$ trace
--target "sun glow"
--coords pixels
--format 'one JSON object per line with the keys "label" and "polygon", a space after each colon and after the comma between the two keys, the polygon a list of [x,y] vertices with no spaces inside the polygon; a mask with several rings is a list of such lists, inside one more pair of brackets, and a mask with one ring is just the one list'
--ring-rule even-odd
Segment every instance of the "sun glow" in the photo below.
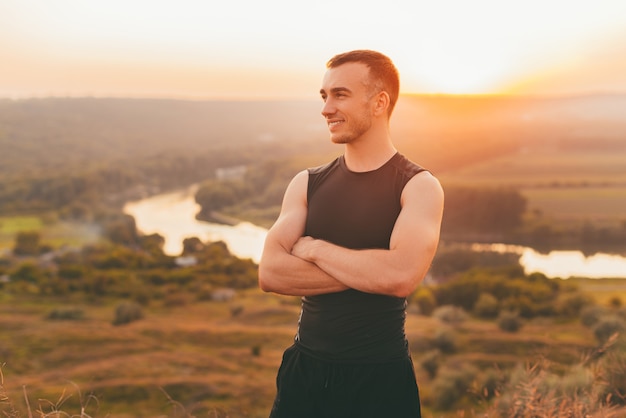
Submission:
{"label": "sun glow", "polygon": [[[316,97],[325,62],[334,54],[353,49],[376,49],[390,56],[400,69],[402,93],[496,94],[503,93],[572,93],[591,90],[626,91],[626,35],[623,24],[626,13],[626,0],[577,1],[563,0],[529,0],[514,3],[495,0],[392,1],[372,8],[362,0],[321,0],[296,3],[286,0],[211,2],[196,0],[111,0],[107,2],[86,2],[82,0],[3,0],[0,4],[0,84],[0,97],[107,95],[200,97]],[[330,16],[349,16],[336,25]]]}
{"label": "sun glow", "polygon": [[477,57],[455,55],[442,50],[431,52],[428,61],[411,63],[405,67],[403,80],[405,89],[431,93],[458,94],[481,94],[501,91],[506,84],[508,75],[510,75],[512,70],[509,65],[493,56]]}

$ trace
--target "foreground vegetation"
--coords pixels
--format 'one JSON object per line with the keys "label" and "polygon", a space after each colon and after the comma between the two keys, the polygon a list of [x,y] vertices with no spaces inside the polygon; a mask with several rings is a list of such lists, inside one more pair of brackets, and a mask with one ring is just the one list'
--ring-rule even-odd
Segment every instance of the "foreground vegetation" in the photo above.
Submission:
{"label": "foreground vegetation", "polygon": [[[25,416],[29,410],[51,417],[60,410],[70,415],[122,417],[151,416],[266,417],[274,395],[274,379],[283,350],[292,342],[299,314],[299,299],[261,293],[256,287],[256,265],[232,256],[221,243],[203,243],[196,239],[185,240],[185,255],[200,262],[182,267],[160,251],[158,237],[144,237],[132,245],[110,244],[90,245],[77,252],[59,253],[43,265],[32,256],[4,257],[0,266],[0,276],[6,277],[0,285],[0,362],[4,376],[2,410],[7,416]],[[550,280],[541,275],[528,276],[505,255],[489,254],[471,262],[473,267],[447,262],[451,259],[472,260],[472,256],[445,249],[437,257],[431,274],[449,278],[439,284],[424,284],[411,296],[407,318],[407,333],[418,376],[426,417],[476,416],[480,414],[496,417],[556,416],[581,417],[601,412],[608,417],[626,402],[626,344],[620,333],[626,330],[626,289],[620,280],[613,281],[612,298],[595,288],[585,291],[586,281]],[[531,415],[530,407],[554,412]],[[520,401],[528,409],[520,411]]]}
{"label": "foreground vegetation", "polygon": [[[110,417],[169,416],[267,417],[273,396],[275,375],[283,349],[292,341],[299,310],[297,301],[249,290],[239,292],[233,300],[226,302],[207,301],[167,307],[156,302],[144,307],[144,318],[122,326],[113,325],[115,301],[86,304],[80,301],[14,297],[2,304],[2,352],[5,360],[3,389],[6,399],[0,405],[0,410],[9,416],[26,416],[28,408],[41,411],[40,416],[55,416],[54,411],[63,411],[73,416]],[[626,361],[623,340],[607,339],[604,344],[597,343],[593,331],[575,320],[545,319],[526,321],[519,332],[505,332],[495,322],[465,315],[444,306],[427,317],[411,309],[407,319],[407,332],[416,366],[426,417],[455,417],[462,411],[468,416],[513,417],[584,417],[603,412],[605,417],[619,417],[618,410],[624,403]],[[80,317],[53,318],[52,312],[66,311],[81,312]]]}
{"label": "foreground vegetation", "polygon": [[[0,412],[9,413],[14,410],[26,417],[28,407],[53,416],[53,411],[63,411],[77,417],[80,410],[92,417],[181,416],[266,417],[273,400],[275,375],[283,349],[292,342],[299,309],[295,301],[251,291],[239,291],[233,300],[226,302],[191,302],[183,306],[167,307],[157,303],[144,308],[144,318],[125,325],[113,325],[115,301],[91,303],[16,297],[2,303],[2,348],[5,401],[0,403]],[[425,417],[454,417],[462,411],[469,416],[516,417],[585,417],[603,410],[609,418],[608,410],[622,407],[624,402],[626,366],[623,341],[608,339],[603,345],[597,343],[592,331],[576,321],[559,319],[527,321],[519,333],[502,331],[496,322],[467,317],[459,321],[437,312],[430,316],[420,315],[413,310],[407,317],[407,329],[425,410]],[[50,313],[70,308],[81,313],[80,318],[52,319]]]}

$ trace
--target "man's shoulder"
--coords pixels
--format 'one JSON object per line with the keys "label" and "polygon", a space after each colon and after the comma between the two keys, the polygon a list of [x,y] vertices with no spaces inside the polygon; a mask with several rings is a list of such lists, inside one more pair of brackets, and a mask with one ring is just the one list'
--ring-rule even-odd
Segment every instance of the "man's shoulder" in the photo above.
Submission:
{"label": "man's shoulder", "polygon": [[402,154],[398,153],[394,156],[393,163],[394,167],[405,176],[409,179],[420,173],[428,170],[422,166],[414,162]]}
{"label": "man's shoulder", "polygon": [[333,160],[325,164],[313,167],[307,169],[309,175],[315,175],[323,173],[328,171],[339,165],[338,164],[341,157],[338,157]]}

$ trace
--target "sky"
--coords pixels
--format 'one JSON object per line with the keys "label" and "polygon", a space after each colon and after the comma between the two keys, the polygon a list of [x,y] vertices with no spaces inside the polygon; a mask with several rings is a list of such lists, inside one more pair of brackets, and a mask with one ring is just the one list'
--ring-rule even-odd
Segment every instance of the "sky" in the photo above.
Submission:
{"label": "sky", "polygon": [[48,97],[146,97],[200,99],[258,99],[317,98],[326,61],[335,54],[354,49],[375,49],[391,57],[401,73],[401,93],[434,94],[507,94],[573,95],[603,92],[626,93],[626,0],[378,0],[220,0],[0,0],[0,98]]}

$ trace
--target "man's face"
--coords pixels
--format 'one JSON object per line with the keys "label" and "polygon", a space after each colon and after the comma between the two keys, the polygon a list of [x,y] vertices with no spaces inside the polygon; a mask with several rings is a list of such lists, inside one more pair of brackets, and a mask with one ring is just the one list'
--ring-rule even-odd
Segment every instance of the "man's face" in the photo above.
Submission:
{"label": "man's face", "polygon": [[329,128],[331,139],[334,143],[345,144],[355,141],[371,128],[372,120],[372,106],[371,89],[369,77],[369,68],[363,63],[347,63],[334,68],[328,69],[323,79],[320,93],[324,103],[321,114],[325,117]]}

